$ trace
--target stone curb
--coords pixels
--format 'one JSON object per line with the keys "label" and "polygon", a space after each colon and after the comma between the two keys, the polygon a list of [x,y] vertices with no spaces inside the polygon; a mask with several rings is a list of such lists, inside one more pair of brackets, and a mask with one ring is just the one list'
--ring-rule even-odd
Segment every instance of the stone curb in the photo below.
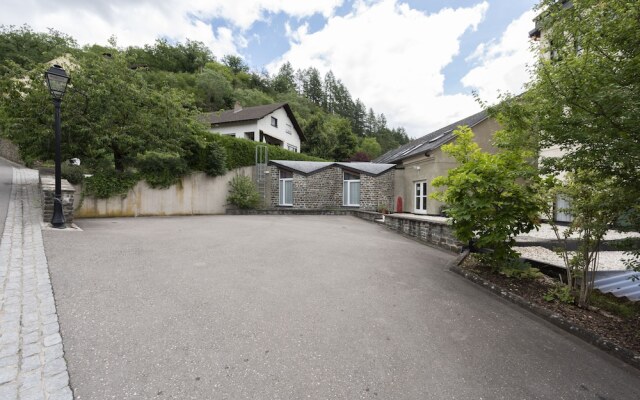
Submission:
{"label": "stone curb", "polygon": [[594,332],[579,325],[574,324],[558,314],[530,302],[521,297],[498,286],[471,272],[464,270],[459,266],[469,253],[465,252],[447,265],[449,270],[462,276],[501,297],[521,307],[526,309],[556,326],[603,350],[633,367],[640,369],[640,354],[634,352],[626,348],[613,343]]}

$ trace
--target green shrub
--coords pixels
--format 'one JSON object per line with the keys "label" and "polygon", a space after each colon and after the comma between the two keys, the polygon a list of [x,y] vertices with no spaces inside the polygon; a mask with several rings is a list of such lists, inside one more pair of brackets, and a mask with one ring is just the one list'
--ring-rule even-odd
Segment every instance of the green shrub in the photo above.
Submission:
{"label": "green shrub", "polygon": [[255,209],[260,205],[261,199],[256,187],[251,178],[244,175],[238,175],[234,177],[230,183],[230,190],[227,199],[228,203],[233,205],[241,209]]}
{"label": "green shrub", "polygon": [[575,302],[575,298],[572,293],[570,286],[562,284],[557,284],[548,290],[546,294],[543,297],[544,300],[548,302],[556,301],[567,304],[572,304]]}
{"label": "green shrub", "polygon": [[[212,140],[220,144],[226,151],[226,166],[229,171],[236,168],[255,165],[255,150],[258,145],[265,145],[261,143],[243,139],[235,138],[230,136],[214,134],[210,134]],[[311,161],[326,161],[326,160],[300,153],[293,152],[273,145],[268,145],[269,159],[274,160],[288,160]]]}
{"label": "green shrub", "polygon": [[84,194],[87,195],[99,198],[108,198],[117,195],[126,195],[129,190],[134,187],[139,180],[139,178],[136,174],[129,172],[118,172],[113,169],[109,170],[104,169],[97,172],[90,177],[84,179],[85,184],[83,188]]}
{"label": "green shrub", "polygon": [[75,185],[83,182],[84,178],[84,169],[80,166],[67,163],[63,163],[61,166],[61,177],[66,180],[70,183]]}
{"label": "green shrub", "polygon": [[189,167],[187,163],[179,154],[170,152],[148,151],[143,154],[138,155],[136,164],[138,167],[141,177],[146,180],[149,185],[153,188],[166,188],[178,182],[181,178],[189,172]]}
{"label": "green shrub", "polygon": [[531,266],[525,263],[520,263],[519,261],[515,261],[501,266],[498,272],[502,275],[512,278],[523,279],[533,279],[543,276],[539,269],[531,267]]}
{"label": "green shrub", "polygon": [[200,171],[204,170],[205,151],[207,140],[205,136],[192,134],[194,135],[186,135],[182,140],[180,145],[184,152],[184,157],[190,169],[194,171]]}
{"label": "green shrub", "polygon": [[225,149],[217,142],[210,142],[205,146],[204,152],[203,171],[209,176],[219,176],[225,174],[227,170],[226,165],[227,154]]}
{"label": "green shrub", "polygon": [[[460,165],[449,170],[446,176],[436,177],[431,184],[441,190],[431,193],[429,197],[442,202],[448,206],[446,213],[451,220],[455,236],[464,244],[474,239],[477,247],[493,250],[482,257],[496,270],[510,269],[513,262],[518,261],[518,254],[513,249],[517,235],[531,231],[539,225],[540,203],[533,188],[527,183],[537,175],[537,170],[526,161],[532,156],[529,152],[518,150],[502,149],[496,154],[485,153],[474,140],[473,130],[466,126],[460,126],[454,132],[456,141],[442,146],[442,151],[456,160]],[[499,137],[500,131],[495,133],[494,140]]]}

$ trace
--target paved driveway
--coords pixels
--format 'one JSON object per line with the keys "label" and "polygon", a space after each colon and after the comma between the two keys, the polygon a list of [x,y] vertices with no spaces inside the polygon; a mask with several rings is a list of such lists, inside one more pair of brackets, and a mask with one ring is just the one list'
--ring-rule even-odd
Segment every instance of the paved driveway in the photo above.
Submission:
{"label": "paved driveway", "polygon": [[451,254],[409,240],[374,224],[351,217],[311,216],[213,216],[191,217],[84,220],[77,221],[83,232],[45,231],[45,241],[72,387],[78,399],[482,399],[636,399],[640,397],[640,373],[633,369],[531,315],[499,299],[444,269]]}

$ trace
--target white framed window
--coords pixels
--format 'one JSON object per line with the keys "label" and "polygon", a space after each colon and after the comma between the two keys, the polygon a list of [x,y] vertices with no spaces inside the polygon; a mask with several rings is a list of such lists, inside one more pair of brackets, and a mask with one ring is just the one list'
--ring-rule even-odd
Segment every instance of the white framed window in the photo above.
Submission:
{"label": "white framed window", "polygon": [[574,218],[572,214],[569,211],[570,203],[570,199],[566,198],[559,194],[556,199],[554,210],[555,212],[555,221],[560,222],[572,222]]}
{"label": "white framed window", "polygon": [[298,148],[297,147],[290,144],[287,144],[287,149],[290,151],[297,152],[298,150]]}
{"label": "white framed window", "polygon": [[276,127],[278,127],[278,122],[277,118],[273,117],[271,117],[271,126]]}
{"label": "white framed window", "polygon": [[293,206],[293,172],[284,170],[279,170],[279,205],[284,206]]}
{"label": "white framed window", "polygon": [[414,212],[421,214],[427,214],[427,180],[414,182]]}
{"label": "white framed window", "polygon": [[288,124],[286,124],[286,133],[290,135],[292,134],[292,125]]}
{"label": "white framed window", "polygon": [[343,206],[360,206],[360,175],[358,174],[347,172],[345,170],[343,181]]}

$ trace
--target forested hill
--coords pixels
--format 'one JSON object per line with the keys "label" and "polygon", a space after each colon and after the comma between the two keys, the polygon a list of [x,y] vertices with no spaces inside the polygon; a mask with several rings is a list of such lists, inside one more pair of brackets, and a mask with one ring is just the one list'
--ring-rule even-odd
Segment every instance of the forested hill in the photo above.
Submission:
{"label": "forested hill", "polygon": [[403,127],[389,128],[384,113],[377,113],[358,99],[353,99],[344,83],[330,71],[323,76],[316,68],[298,69],[286,62],[274,76],[264,71],[252,71],[239,56],[226,55],[218,58],[203,43],[194,41],[173,44],[161,39],[152,44],[141,47],[118,48],[114,39],[110,46],[90,46],[80,47],[73,38],[56,31],[45,33],[34,32],[28,26],[18,28],[12,27],[0,27],[0,76],[9,76],[7,71],[19,68],[28,71],[61,55],[69,54],[77,60],[90,53],[105,55],[119,54],[124,57],[128,66],[142,76],[150,88],[161,93],[171,89],[191,96],[196,106],[202,111],[213,111],[232,108],[237,100],[244,107],[280,102],[286,102],[290,104],[307,138],[301,151],[312,155],[333,160],[368,160],[409,141]]}

